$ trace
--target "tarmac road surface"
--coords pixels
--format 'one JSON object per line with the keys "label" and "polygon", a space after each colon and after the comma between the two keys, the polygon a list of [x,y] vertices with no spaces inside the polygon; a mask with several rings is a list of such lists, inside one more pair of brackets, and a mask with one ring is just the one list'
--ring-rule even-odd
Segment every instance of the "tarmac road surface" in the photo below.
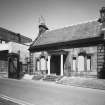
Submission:
{"label": "tarmac road surface", "polygon": [[72,86],[63,85],[50,82],[37,81],[27,80],[18,80],[6,79],[0,78],[0,94],[2,94],[15,99],[20,100],[24,102],[29,103],[35,105],[105,105],[105,90],[101,90],[95,89],[84,88]]}
{"label": "tarmac road surface", "polygon": [[19,104],[5,99],[0,97],[0,105],[19,105]]}

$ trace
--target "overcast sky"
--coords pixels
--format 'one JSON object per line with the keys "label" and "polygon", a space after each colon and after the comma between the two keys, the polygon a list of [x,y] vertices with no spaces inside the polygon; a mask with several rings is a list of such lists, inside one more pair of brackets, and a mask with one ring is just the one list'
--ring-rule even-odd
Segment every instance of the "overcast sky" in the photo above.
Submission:
{"label": "overcast sky", "polygon": [[50,30],[69,26],[73,24],[76,24],[84,22],[98,19],[99,15],[99,9],[103,6],[105,6],[105,0],[0,0],[0,27],[2,27],[17,33],[19,33],[23,35],[31,38],[34,40],[37,35],[38,31],[38,23],[39,25],[38,18],[42,15],[45,19],[46,23],[48,26]]}

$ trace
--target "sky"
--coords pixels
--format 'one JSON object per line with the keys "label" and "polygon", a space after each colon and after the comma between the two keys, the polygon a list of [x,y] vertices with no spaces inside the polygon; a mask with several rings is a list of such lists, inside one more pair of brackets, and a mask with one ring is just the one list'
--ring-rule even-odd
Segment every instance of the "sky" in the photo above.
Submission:
{"label": "sky", "polygon": [[33,40],[37,37],[38,33],[39,17],[42,16],[44,17],[45,22],[49,29],[50,30],[52,30],[60,28],[69,26],[75,24],[77,24],[94,20],[97,20],[99,17],[100,16],[99,11],[101,7],[105,6],[105,0],[0,0],[0,27],[2,27],[25,36],[30,38]]}

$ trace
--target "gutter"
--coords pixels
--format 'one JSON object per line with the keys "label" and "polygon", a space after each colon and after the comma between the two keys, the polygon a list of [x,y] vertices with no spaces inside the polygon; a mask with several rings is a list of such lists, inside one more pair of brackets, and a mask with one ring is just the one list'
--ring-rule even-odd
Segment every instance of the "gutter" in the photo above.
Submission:
{"label": "gutter", "polygon": [[62,49],[65,48],[72,48],[83,47],[92,46],[96,46],[96,45],[101,43],[105,41],[104,40],[103,37],[98,36],[96,37],[88,38],[84,39],[76,40],[64,42],[60,42],[51,44],[48,44],[36,46],[30,46],[29,51],[32,52],[45,51],[52,50],[56,50],[62,48]]}

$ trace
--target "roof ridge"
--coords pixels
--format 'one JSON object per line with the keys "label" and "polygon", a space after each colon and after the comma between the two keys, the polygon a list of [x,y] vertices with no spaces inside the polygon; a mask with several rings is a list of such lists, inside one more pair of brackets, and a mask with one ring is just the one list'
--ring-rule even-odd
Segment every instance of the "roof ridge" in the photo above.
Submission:
{"label": "roof ridge", "polygon": [[24,35],[23,34],[12,31],[12,30],[1,27],[0,28],[1,30],[11,34],[14,35],[19,35],[17,36],[21,35],[19,36],[30,39],[32,38],[27,37]]}
{"label": "roof ridge", "polygon": [[95,22],[99,22],[97,20],[99,19],[93,19],[95,20],[90,20],[82,22],[80,22],[76,24],[72,24],[71,26],[79,25],[88,23]]}
{"label": "roof ridge", "polygon": [[[64,29],[70,27],[76,26],[89,23],[94,22],[98,22],[99,23],[97,20],[99,19],[93,19],[95,20],[83,21],[85,22],[80,22],[76,24],[74,24],[64,27],[55,29],[49,30],[48,29],[45,33],[58,30]],[[43,34],[44,34],[44,33],[43,32]]]}
{"label": "roof ridge", "polygon": [[10,33],[16,34],[18,33],[16,33],[11,30],[5,29],[7,28],[0,27],[0,29],[1,29]]}

